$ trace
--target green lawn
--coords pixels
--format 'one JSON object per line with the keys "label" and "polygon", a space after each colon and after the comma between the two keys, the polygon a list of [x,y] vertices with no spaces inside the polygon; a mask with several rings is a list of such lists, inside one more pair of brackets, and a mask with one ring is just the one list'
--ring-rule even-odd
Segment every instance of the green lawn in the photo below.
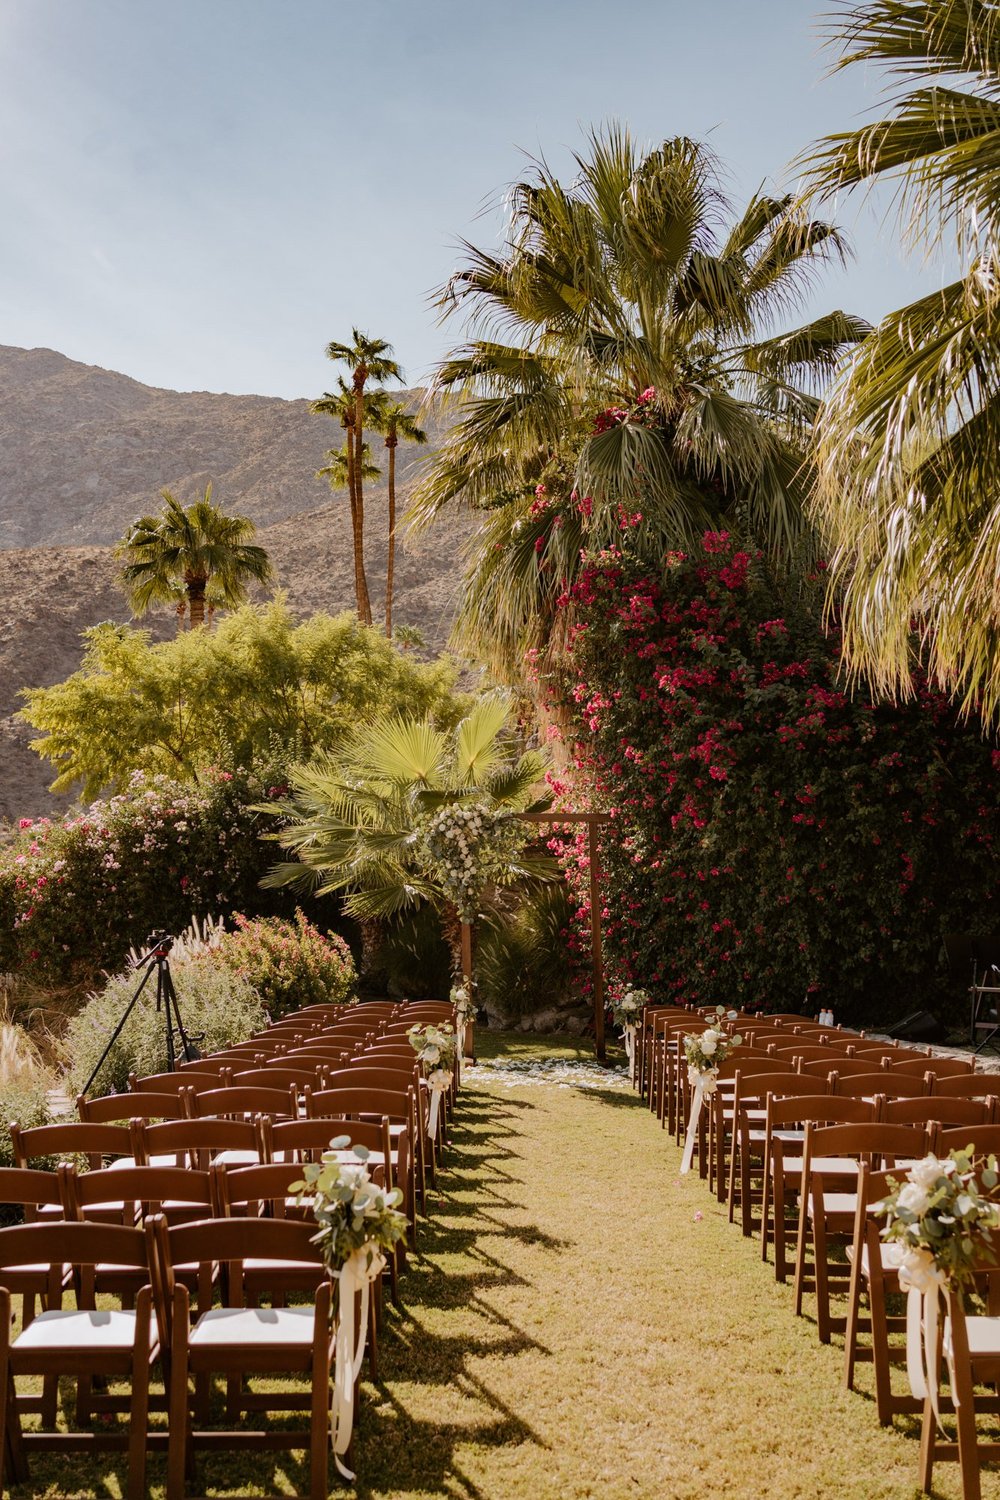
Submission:
{"label": "green lawn", "polygon": [[[744,1241],[696,1178],[678,1181],[679,1152],[628,1090],[558,1083],[508,1087],[468,1070],[448,1165],[404,1285],[405,1312],[388,1314],[379,1386],[364,1384],[356,1448],[357,1496],[369,1500],[444,1495],[480,1500],[693,1499],[697,1496],[787,1500],[910,1500],[917,1492],[914,1423],[881,1431],[869,1396],[841,1390],[841,1349],[820,1347],[811,1321],[793,1318],[790,1289],[776,1286],[755,1242]],[[199,1462],[208,1493],[288,1493],[306,1482],[297,1461],[217,1457]],[[14,1495],[109,1497],[120,1494],[119,1472],[95,1461],[36,1461],[36,1483]],[[481,1057],[585,1059],[588,1048],[556,1039],[477,1037]],[[957,1468],[939,1467],[939,1496],[959,1495]],[[1000,1500],[1000,1470],[983,1480],[987,1500]],[[151,1464],[154,1495],[161,1494],[162,1459]]]}

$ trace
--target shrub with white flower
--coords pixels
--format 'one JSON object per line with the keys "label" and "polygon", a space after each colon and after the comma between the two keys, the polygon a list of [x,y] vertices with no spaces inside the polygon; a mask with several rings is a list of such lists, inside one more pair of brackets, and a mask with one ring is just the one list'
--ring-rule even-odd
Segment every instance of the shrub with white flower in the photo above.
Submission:
{"label": "shrub with white flower", "polygon": [[637,1025],[641,1019],[643,1009],[649,1002],[649,995],[645,990],[628,987],[612,1002],[612,1015],[614,1024],[621,1027]]}
{"label": "shrub with white flower", "polygon": [[508,881],[511,867],[530,837],[522,821],[510,811],[492,808],[483,801],[466,801],[445,806],[429,816],[422,826],[420,841],[422,860],[428,872],[438,883],[445,897],[454,905],[462,922],[470,923],[475,920],[483,891],[491,884],[503,884]]}
{"label": "shrub with white flower", "polygon": [[971,1147],[966,1151],[954,1151],[944,1159],[929,1155],[911,1167],[901,1185],[892,1178],[893,1190],[874,1210],[887,1219],[881,1238],[897,1247],[900,1286],[905,1290],[925,1291],[935,1284],[957,1287],[970,1282],[979,1266],[997,1261],[994,1233],[1000,1226],[1000,1177],[995,1156],[975,1162]]}

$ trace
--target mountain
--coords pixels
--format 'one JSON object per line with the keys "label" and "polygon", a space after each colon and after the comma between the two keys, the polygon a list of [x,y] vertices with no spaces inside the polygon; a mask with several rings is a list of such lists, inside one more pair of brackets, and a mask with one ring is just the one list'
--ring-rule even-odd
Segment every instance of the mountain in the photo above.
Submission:
{"label": "mountain", "polygon": [[[186,501],[213,482],[213,499],[226,509],[251,515],[296,614],[353,607],[353,564],[346,492],[335,495],[315,476],[327,449],[344,441],[339,423],[309,413],[307,401],[160,390],[98,367],[83,365],[50,350],[24,350],[0,346],[0,819],[56,812],[70,803],[46,792],[53,773],[28,747],[30,731],[12,721],[20,689],[60,681],[80,664],[80,631],[104,619],[128,620],[129,612],[116,583],[112,547],[136,515],[158,509],[158,491],[165,487]],[[394,622],[416,625],[434,649],[446,644],[460,578],[455,559],[471,530],[468,520],[457,520],[397,549]],[[386,491],[381,483],[366,488],[366,563],[376,622],[384,589]],[[441,414],[433,410],[422,420],[431,441],[426,449],[402,444],[397,451],[397,495],[402,511],[429,456],[446,430]],[[162,637],[174,630],[172,616],[161,614],[143,622]],[[416,409],[423,392],[404,393]],[[380,439],[374,438],[373,457],[379,459]]]}

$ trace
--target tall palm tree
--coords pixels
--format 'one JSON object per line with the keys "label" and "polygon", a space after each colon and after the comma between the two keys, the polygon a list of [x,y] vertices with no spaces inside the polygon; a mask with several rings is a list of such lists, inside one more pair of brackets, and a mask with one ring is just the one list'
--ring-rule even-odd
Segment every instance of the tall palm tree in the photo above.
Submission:
{"label": "tall palm tree", "polygon": [[812,476],[804,453],[819,394],[841,355],[869,331],[863,320],[835,311],[789,332],[779,322],[800,300],[822,267],[846,252],[838,229],[800,214],[790,198],[757,194],[735,220],[720,188],[717,164],[705,146],[679,137],[643,153],[625,129],[613,125],[593,135],[568,187],[542,162],[510,192],[511,216],[504,250],[498,255],[466,245],[467,263],[439,294],[443,315],[466,314],[469,339],[439,366],[433,389],[460,398],[459,419],[411,512],[419,525],[455,501],[490,512],[485,531],[475,543],[458,632],[509,673],[526,647],[545,637],[553,605],[575,576],[580,550],[627,543],[656,558],[724,519],[762,538],[772,554],[787,552],[809,532],[802,515]]}
{"label": "tall palm tree", "polygon": [[[316,478],[325,478],[332,490],[346,488],[350,489],[353,485],[355,456],[346,440],[342,448],[328,450],[326,456],[329,462],[316,472]],[[381,477],[381,470],[372,460],[370,444],[364,443],[362,455],[362,474],[364,479],[374,481]]]}
{"label": "tall palm tree", "polygon": [[392,638],[392,615],[396,522],[395,472],[396,452],[400,439],[420,445],[427,443],[427,433],[417,425],[415,417],[404,404],[387,399],[375,416],[378,431],[383,435],[385,446],[388,451],[388,542],[385,605],[385,629],[387,638]]}
{"label": "tall palm tree", "polygon": [[204,623],[207,598],[213,608],[234,607],[246,601],[248,582],[268,583],[274,575],[266,550],[252,542],[257,530],[253,521],[243,515],[228,515],[211,503],[212,485],[208,484],[202,499],[184,507],[166,488],[160,492],[164,505],[159,515],[146,515],[135,521],[115,550],[126,561],[119,574],[134,613],[141,616],[157,603],[173,603],[182,619],[180,605],[185,604],[191,629]]}
{"label": "tall palm tree", "polygon": [[1000,125],[1000,10],[982,0],[872,0],[841,9],[830,27],[842,67],[876,62],[903,88],[877,121],[821,141],[805,160],[812,193],[824,195],[885,179],[892,182],[909,235],[925,243],[954,238],[963,272],[949,284],[886,316],[832,391],[821,421],[819,519],[832,542],[832,588],[840,594],[846,659],[889,693],[911,692],[914,645],[938,683],[992,717],[1000,712],[1000,419],[1000,186],[996,165]]}
{"label": "tall palm tree", "polygon": [[347,430],[348,446],[354,445],[354,502],[352,514],[359,617],[365,625],[373,622],[364,569],[364,514],[363,477],[358,456],[363,452],[365,417],[365,396],[368,381],[402,380],[402,371],[392,356],[392,346],[386,341],[371,337],[354,328],[350,345],[331,341],[326,350],[328,358],[347,365],[351,373],[351,390],[354,401],[353,420]]}

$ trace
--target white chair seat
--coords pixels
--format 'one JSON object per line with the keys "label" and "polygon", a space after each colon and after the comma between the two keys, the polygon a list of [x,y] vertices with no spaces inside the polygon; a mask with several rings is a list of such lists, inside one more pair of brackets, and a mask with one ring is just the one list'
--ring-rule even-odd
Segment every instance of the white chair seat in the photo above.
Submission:
{"label": "white chair seat", "polygon": [[[904,1252],[903,1247],[895,1242],[879,1243],[879,1259],[883,1271],[892,1274],[897,1271]],[[869,1257],[867,1244],[863,1244],[862,1249],[861,1264],[862,1274],[867,1278],[869,1274]],[[853,1246],[847,1246],[847,1256],[849,1260],[853,1260]]]}
{"label": "white chair seat", "polygon": [[[966,1326],[970,1358],[1000,1358],[1000,1317],[966,1317]],[[951,1320],[946,1318],[944,1328],[944,1348],[946,1355],[951,1353]]]}
{"label": "white chair seat", "polygon": [[223,1164],[236,1167],[260,1164],[260,1156],[258,1151],[248,1148],[228,1148],[215,1154],[212,1158],[213,1164]]}
{"label": "white chair seat", "polygon": [[[183,1166],[182,1153],[166,1153],[151,1155],[146,1165],[157,1167]],[[136,1162],[135,1158],[130,1156],[124,1156],[109,1162],[109,1169],[116,1169],[131,1168],[141,1164]]]}
{"label": "white chair seat", "polygon": [[[858,1171],[858,1160],[854,1158],[841,1158],[831,1157],[814,1159],[811,1164],[812,1170],[831,1175],[856,1175]],[[785,1158],[782,1166],[785,1176],[802,1175],[803,1158]]]}
{"label": "white chair seat", "polygon": [[[799,1142],[804,1141],[804,1130],[786,1129],[772,1130],[772,1138],[788,1142]],[[750,1130],[749,1135],[750,1142],[764,1142],[767,1138],[765,1130]]]}
{"label": "white chair seat", "polygon": [[[197,1348],[239,1345],[244,1347],[282,1345],[311,1345],[313,1336],[314,1311],[312,1307],[278,1309],[212,1309],[201,1316],[190,1334],[190,1347]],[[316,1266],[318,1277],[322,1278],[322,1267]]]}
{"label": "white chair seat", "polygon": [[292,1271],[312,1271],[316,1273],[316,1286],[324,1279],[323,1267],[319,1266],[314,1262],[301,1262],[282,1259],[256,1258],[246,1258],[242,1263],[244,1271],[260,1272],[265,1271],[271,1272]]}
{"label": "white chair seat", "polygon": [[86,1349],[127,1350],[135,1346],[136,1316],[134,1312],[115,1310],[53,1310],[40,1313],[19,1335],[15,1346],[19,1352],[52,1350],[71,1346]]}
{"label": "white chair seat", "polygon": [[[853,1217],[856,1212],[858,1199],[856,1194],[848,1193],[824,1193],[823,1200],[824,1214]],[[807,1206],[809,1218],[813,1217],[813,1202],[810,1196]]]}

